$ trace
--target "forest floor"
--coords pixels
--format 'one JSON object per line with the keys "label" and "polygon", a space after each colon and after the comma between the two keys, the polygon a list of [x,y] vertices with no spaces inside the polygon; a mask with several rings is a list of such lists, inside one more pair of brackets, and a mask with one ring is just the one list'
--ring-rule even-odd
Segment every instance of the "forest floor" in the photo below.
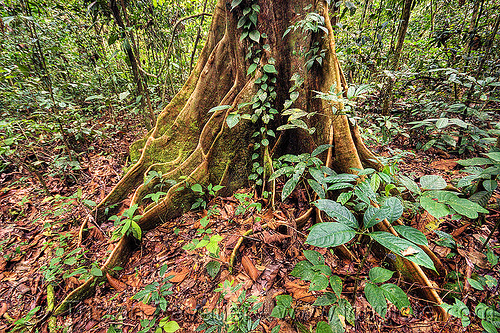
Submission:
{"label": "forest floor", "polygon": [[[178,323],[184,332],[193,332],[203,323],[201,313],[215,321],[217,312],[227,313],[231,302],[236,302],[243,289],[248,295],[254,295],[264,305],[248,317],[260,320],[260,330],[268,333],[277,324],[281,325],[280,332],[297,332],[292,320],[280,320],[270,316],[277,295],[293,295],[296,321],[305,328],[315,327],[318,321],[327,319],[325,308],[312,305],[321,293],[309,290],[309,284],[289,275],[297,262],[304,259],[303,250],[314,249],[305,243],[306,231],[313,223],[312,217],[301,230],[294,227],[294,219],[308,209],[305,190],[296,190],[290,199],[278,204],[276,210],[257,209],[250,189],[242,189],[239,194],[229,197],[217,197],[208,202],[206,210],[189,212],[177,219],[176,227],[159,227],[146,233],[127,264],[105,283],[98,285],[94,295],[55,320],[61,331],[74,332],[148,332],[146,326],[167,316]],[[89,274],[100,274],[96,264],[103,264],[113,245],[110,239],[112,222],[93,229],[80,248],[77,244],[79,226],[95,202],[99,202],[120,179],[130,143],[145,134],[138,129],[124,132],[116,131],[112,135],[92,143],[95,148],[80,155],[81,167],[74,180],[68,181],[67,175],[48,177],[46,183],[52,195],[47,196],[36,179],[23,169],[1,173],[0,179],[0,332],[11,331],[17,327],[12,323],[21,320],[39,325],[25,330],[48,332],[48,321],[36,322],[47,310],[47,283],[54,285],[56,303],[84,281],[79,279]],[[438,221],[428,215],[405,213],[405,222],[425,233],[432,249],[444,263],[449,272],[447,276],[432,276],[446,302],[452,304],[451,290],[470,307],[499,295],[498,286],[481,291],[472,288],[464,277],[488,275],[500,281],[499,265],[491,266],[481,246],[499,219],[500,211],[490,210],[490,214],[473,221],[443,219]],[[355,277],[359,270],[360,283],[354,304],[356,313],[354,326],[347,320],[345,324],[347,332],[482,332],[480,320],[472,315],[472,323],[465,329],[455,316],[444,322],[435,321],[432,307],[421,299],[417,286],[396,275],[390,280],[408,293],[413,313],[404,315],[394,306],[390,304],[385,320],[375,313],[367,302],[362,291],[370,268],[390,263],[390,256],[381,257],[369,254],[365,265],[360,270],[358,263],[340,258],[335,252],[314,248],[324,256],[332,271],[344,281],[342,296],[352,303]],[[399,172],[414,178],[427,174],[439,174],[449,181],[461,177],[457,157],[436,149],[404,155],[398,162]],[[208,228],[224,237],[220,244],[220,272],[204,247],[193,249],[188,244],[200,237],[200,220],[210,212]],[[405,138],[401,138],[388,145],[371,147],[381,156],[392,156],[397,149],[407,150]],[[229,272],[229,258],[242,233],[252,230],[238,249],[233,271]],[[433,231],[437,229],[452,235],[458,246],[454,249],[447,247]],[[500,256],[499,236],[497,230],[491,241],[492,254]],[[353,244],[351,250],[361,258],[366,250],[366,243]],[[234,281],[233,285],[241,284],[242,289],[229,291],[226,286],[216,290],[225,280]],[[243,314],[248,302],[231,310]],[[148,291],[160,291],[147,300]],[[499,200],[498,189],[492,200]]]}

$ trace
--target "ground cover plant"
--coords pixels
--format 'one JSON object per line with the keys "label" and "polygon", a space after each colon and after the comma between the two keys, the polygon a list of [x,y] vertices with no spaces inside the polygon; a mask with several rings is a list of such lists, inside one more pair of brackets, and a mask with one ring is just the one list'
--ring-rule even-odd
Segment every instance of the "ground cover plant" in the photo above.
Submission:
{"label": "ground cover plant", "polygon": [[[367,1],[363,2],[236,0],[163,2],[78,2],[46,4],[36,1],[2,2],[0,94],[4,97],[0,152],[1,190],[0,329],[5,331],[186,332],[224,332],[497,331],[500,326],[498,255],[500,145],[498,85],[498,4],[489,1],[465,3]],[[453,11],[454,4],[465,10]]]}

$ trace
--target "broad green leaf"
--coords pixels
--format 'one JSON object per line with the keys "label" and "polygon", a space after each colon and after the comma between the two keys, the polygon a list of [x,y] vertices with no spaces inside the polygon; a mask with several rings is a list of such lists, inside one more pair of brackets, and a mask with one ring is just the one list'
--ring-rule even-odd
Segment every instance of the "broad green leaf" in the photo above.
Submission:
{"label": "broad green leaf", "polygon": [[487,153],[486,156],[487,156],[491,159],[497,162],[500,162],[500,152],[489,152],[491,153]]}
{"label": "broad green leaf", "polygon": [[393,222],[397,220],[402,216],[404,209],[404,208],[399,198],[393,197],[389,197],[384,203],[382,207],[388,207],[390,208],[390,212],[388,218],[387,216],[388,221],[392,223]]}
{"label": "broad green leaf", "polygon": [[256,63],[252,63],[247,70],[247,75],[250,75],[254,73],[257,68],[257,64]]}
{"label": "broad green leaf", "polygon": [[250,32],[249,33],[249,38],[258,43],[260,40],[260,36],[261,38],[260,32],[258,30],[254,30]]}
{"label": "broad green leaf", "polygon": [[[497,330],[495,325],[491,322],[487,320],[482,320],[481,323],[482,326],[486,332],[491,333],[498,333],[498,330]],[[500,325],[496,324],[499,326],[500,326]]]}
{"label": "broad green leaf", "polygon": [[142,232],[141,228],[135,221],[131,221],[131,225],[132,231],[133,236],[137,239],[140,240],[142,239]]}
{"label": "broad green leaf", "polygon": [[162,327],[165,332],[175,332],[180,329],[180,327],[177,322],[173,321],[170,321],[166,323]]}
{"label": "broad green leaf", "polygon": [[416,182],[408,177],[401,175],[399,177],[400,181],[404,187],[405,186],[410,192],[417,194],[421,194],[421,191]]}
{"label": "broad green leaf", "polygon": [[366,298],[369,303],[378,314],[384,318],[385,318],[387,310],[387,304],[383,289],[376,285],[372,283],[367,283],[365,286],[364,293]]}
{"label": "broad green leaf", "polygon": [[461,198],[457,198],[452,201],[448,202],[451,207],[459,214],[467,216],[468,218],[475,219],[478,217],[478,213],[489,213],[489,211],[485,209],[478,204],[466,199]]}
{"label": "broad green leaf", "polygon": [[347,208],[336,202],[328,199],[320,199],[313,203],[317,208],[325,212],[329,216],[335,219],[340,223],[344,224],[353,228],[358,228],[358,223],[355,217]]}
{"label": "broad green leaf", "polygon": [[282,192],[282,201],[283,201],[292,193],[296,186],[299,180],[299,177],[292,177],[287,181],[283,187]]}
{"label": "broad green leaf", "polygon": [[377,207],[370,206],[365,212],[363,219],[363,225],[365,228],[369,228],[377,224],[387,218],[388,218],[391,212],[389,207],[375,208]]}
{"label": "broad green leaf", "polygon": [[412,247],[417,253],[412,255],[404,256],[404,258],[424,267],[435,270],[434,264],[427,254],[423,251],[419,249],[416,245],[407,240],[397,237],[387,232],[383,231],[377,231],[379,232],[368,233],[377,242],[391,251],[395,254],[402,256],[404,252],[408,250],[409,247]]}
{"label": "broad green leaf", "polygon": [[328,286],[329,281],[327,277],[321,273],[317,272],[313,277],[311,280],[311,283],[309,289],[311,291],[318,291],[326,289]]}
{"label": "broad green leaf", "polygon": [[315,273],[312,269],[313,265],[309,262],[305,260],[297,263],[294,268],[290,273],[290,275],[296,277],[300,278],[305,281],[310,281]]}
{"label": "broad green leaf", "polygon": [[471,278],[467,278],[468,281],[470,285],[471,286],[475,289],[483,291],[484,289],[484,288],[480,282],[476,280]]}
{"label": "broad green leaf", "polygon": [[333,147],[333,145],[326,144],[318,146],[315,150],[314,148],[314,150],[311,154],[312,157],[314,157],[320,154],[325,151],[331,147]]}
{"label": "broad green leaf", "polygon": [[484,180],[482,184],[483,184],[483,186],[487,192],[493,192],[498,186],[498,182],[495,180]]}
{"label": "broad green leaf", "polygon": [[237,6],[243,1],[241,0],[233,0],[231,4],[233,10],[236,6]]}
{"label": "broad green leaf", "polygon": [[461,160],[457,161],[457,163],[463,166],[470,166],[485,165],[492,164],[492,161],[489,159],[487,158],[475,157],[474,158],[463,160]]}
{"label": "broad green leaf", "polygon": [[325,260],[323,256],[318,252],[313,250],[304,250],[303,253],[307,260],[313,264],[314,265],[323,265],[325,264]]}
{"label": "broad green leaf", "polygon": [[92,266],[90,270],[90,273],[94,276],[99,277],[103,276],[103,273],[101,269],[95,266]]}
{"label": "broad green leaf", "polygon": [[320,199],[324,199],[326,195],[326,194],[323,188],[316,180],[312,179],[307,179],[307,181],[311,188],[313,189]]}
{"label": "broad green leaf", "polygon": [[341,292],[342,294],[342,280],[339,276],[335,275],[334,275],[330,277],[330,285],[335,294],[340,298]]}
{"label": "broad green leaf", "polygon": [[447,185],[446,181],[440,176],[436,175],[425,175],[420,178],[420,183],[422,187],[422,188],[430,190],[440,190],[446,187]]}
{"label": "broad green leaf", "polygon": [[227,115],[226,122],[228,126],[230,129],[237,125],[241,117],[239,114],[237,114],[231,113]]}
{"label": "broad green leaf", "polygon": [[330,292],[325,292],[324,294],[319,297],[318,298],[313,304],[315,306],[326,306],[334,304],[336,301],[337,303],[338,298],[334,293]]}
{"label": "broad green leaf", "polygon": [[402,289],[396,285],[388,283],[381,286],[381,290],[382,289],[386,298],[392,303],[401,311],[405,309],[409,309],[411,314],[413,313],[408,297]]}
{"label": "broad green leaf", "polygon": [[394,271],[388,270],[381,267],[373,267],[369,272],[369,278],[371,282],[376,283],[381,283],[385,282],[391,278],[394,273]]}
{"label": "broad green leaf", "polygon": [[215,277],[219,272],[221,267],[221,263],[219,261],[213,260],[214,261],[210,261],[206,266],[207,273],[208,273],[213,280]]}
{"label": "broad green leaf", "polygon": [[288,295],[277,295],[276,298],[277,304],[282,306],[286,308],[290,308],[292,304],[293,300],[292,296]]}
{"label": "broad green leaf", "polygon": [[278,73],[274,66],[275,65],[267,64],[263,66],[263,70],[265,73],[272,74],[276,74]]}
{"label": "broad green leaf", "polygon": [[334,333],[332,329],[329,324],[323,321],[321,321],[317,323],[316,329],[316,333]]}
{"label": "broad green leaf", "polygon": [[288,309],[283,306],[279,305],[276,305],[273,309],[271,313],[271,317],[279,318],[283,318],[287,315],[288,311]]}
{"label": "broad green leaf", "polygon": [[461,319],[462,325],[463,327],[467,327],[470,323],[469,314],[469,310],[465,304],[461,301],[459,299],[455,298],[455,303],[454,305],[450,305],[446,303],[441,304],[440,306],[446,310],[449,314],[453,316]]}
{"label": "broad green leaf", "polygon": [[447,206],[442,203],[440,203],[428,197],[424,196],[423,196],[421,197],[420,198],[420,203],[422,207],[434,217],[438,219],[450,214],[450,211]]}
{"label": "broad green leaf", "polygon": [[308,236],[306,242],[311,245],[321,247],[334,247],[345,244],[351,240],[356,234],[354,230],[345,224],[333,222],[328,222],[326,223],[321,223],[317,224],[312,227]]}
{"label": "broad green leaf", "polygon": [[396,231],[399,234],[403,237],[412,242],[418,245],[427,246],[428,246],[428,242],[426,236],[420,231],[412,227],[403,225],[397,225],[393,227]]}

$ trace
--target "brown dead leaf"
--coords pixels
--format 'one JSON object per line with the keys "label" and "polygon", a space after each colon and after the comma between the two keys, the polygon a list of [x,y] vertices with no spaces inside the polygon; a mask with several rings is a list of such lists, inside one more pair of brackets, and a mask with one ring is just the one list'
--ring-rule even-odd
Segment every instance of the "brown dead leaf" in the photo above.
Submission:
{"label": "brown dead leaf", "polygon": [[257,280],[252,289],[252,294],[256,294],[256,290],[262,294],[265,294],[273,285],[281,266],[280,264],[269,264]]}
{"label": "brown dead leaf", "polygon": [[268,231],[266,230],[262,232],[263,238],[265,243],[269,244],[270,243],[279,242],[277,243],[281,242],[285,239],[290,237],[289,235],[285,235],[280,233],[272,233],[272,234]]}
{"label": "brown dead leaf", "polygon": [[245,255],[242,259],[242,265],[245,271],[250,277],[255,282],[261,273],[254,265],[252,261],[249,257]]}
{"label": "brown dead leaf", "polygon": [[419,253],[419,251],[414,248],[410,246],[405,250],[401,251],[401,255],[404,256],[409,256]]}
{"label": "brown dead leaf", "polygon": [[179,267],[181,268],[177,268],[173,271],[166,273],[166,276],[169,276],[173,275],[174,277],[170,279],[170,282],[175,283],[182,282],[190,272],[190,268],[186,267]]}
{"label": "brown dead leaf", "polygon": [[149,305],[142,302],[137,302],[135,308],[138,310],[142,311],[145,315],[149,316],[153,315],[156,309],[155,307]]}
{"label": "brown dead leaf", "polygon": [[459,228],[454,230],[451,234],[453,237],[457,237],[463,233],[471,224],[472,223],[468,223]]}
{"label": "brown dead leaf", "polygon": [[191,315],[195,313],[196,309],[197,303],[196,299],[193,297],[191,297],[186,300],[185,299],[184,306],[185,306],[184,310]]}
{"label": "brown dead leaf", "polygon": [[0,317],[1,319],[6,312],[8,307],[8,304],[3,302],[2,303],[2,304],[0,308]]}
{"label": "brown dead leaf", "polygon": [[[287,292],[292,294],[292,296],[295,300],[299,300],[310,303],[314,302],[316,299],[309,290],[309,283],[305,283],[305,282],[300,280],[296,280],[294,281],[289,281],[285,283],[285,288]],[[299,282],[294,282],[297,281]]]}
{"label": "brown dead leaf", "polygon": [[121,291],[127,288],[126,284],[117,279],[113,277],[108,273],[106,273],[106,276],[109,283],[111,287],[112,287],[118,291]]}
{"label": "brown dead leaf", "polygon": [[485,254],[473,249],[470,249],[466,250],[458,248],[457,250],[460,255],[465,258],[469,259],[472,263],[476,265],[482,269],[488,269],[490,265]]}
{"label": "brown dead leaf", "polygon": [[446,171],[454,169],[457,165],[457,159],[444,159],[442,160],[437,160],[430,163],[430,167],[434,168],[435,169],[442,170]]}

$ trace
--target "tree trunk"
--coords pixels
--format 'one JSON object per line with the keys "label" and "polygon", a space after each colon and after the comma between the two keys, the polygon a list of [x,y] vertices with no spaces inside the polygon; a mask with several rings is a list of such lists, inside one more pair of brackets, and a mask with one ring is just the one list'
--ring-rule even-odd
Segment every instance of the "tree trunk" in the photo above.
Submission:
{"label": "tree trunk", "polygon": [[[314,96],[314,91],[326,92],[332,88],[338,94],[345,92],[346,84],[335,51],[335,40],[325,1],[314,2],[310,0],[266,0],[254,1],[244,1],[232,9],[230,0],[219,0],[215,9],[207,41],[191,74],[184,86],[160,114],[154,128],[146,138],[133,144],[131,148],[131,157],[137,161],[95,210],[96,223],[103,221],[113,211],[111,207],[131,196],[131,205],[138,204],[141,217],[138,223],[143,231],[168,222],[190,208],[194,193],[185,184],[221,184],[227,193],[249,185],[249,175],[256,174],[257,185],[263,177],[262,186],[269,171],[255,172],[251,166],[256,163],[265,170],[271,157],[277,158],[280,154],[310,152],[321,144],[332,144],[332,148],[321,156],[325,163],[339,172],[354,172],[351,168],[378,167],[374,157],[364,145],[357,129],[345,115],[334,114],[333,108],[342,109],[342,102],[334,104]],[[291,79],[295,73],[305,79],[297,89],[299,96],[293,103],[293,107],[316,114],[307,119],[308,126],[317,128],[313,134],[303,129],[288,130],[275,137],[265,134],[286,122],[277,113],[290,97]],[[312,4],[318,14],[324,18],[324,34],[320,28],[317,33],[304,35],[300,28],[283,37],[289,26],[305,16],[304,8]],[[134,241],[128,236],[124,236],[101,269],[107,272],[124,261]],[[93,277],[67,297],[54,312],[60,314],[67,310],[70,304],[87,296],[99,278]],[[168,190],[162,189],[167,193],[157,204],[145,197],[161,179],[175,182]],[[305,52],[317,42],[320,50],[327,50],[320,61],[316,61],[309,71],[305,69]],[[259,11],[258,22],[254,27],[252,15],[248,13],[248,8]],[[145,183],[146,176],[153,170],[163,175]],[[438,294],[431,300],[441,304]],[[236,114],[243,118],[235,125]],[[230,106],[229,108],[219,107],[213,112],[208,111],[218,106]],[[243,21],[244,27],[238,30],[238,23]],[[242,19],[244,8],[248,19]],[[264,133],[255,139],[253,133]]]}
{"label": "tree trunk", "polygon": [[[414,0],[405,0],[404,5],[402,10],[401,19],[398,30],[398,35],[396,45],[393,51],[393,56],[391,60],[390,70],[393,72],[397,70],[399,63],[406,34],[409,22],[413,1]],[[392,106],[393,94],[393,90],[395,78],[387,78],[387,81],[382,91],[382,115],[389,115]]]}

